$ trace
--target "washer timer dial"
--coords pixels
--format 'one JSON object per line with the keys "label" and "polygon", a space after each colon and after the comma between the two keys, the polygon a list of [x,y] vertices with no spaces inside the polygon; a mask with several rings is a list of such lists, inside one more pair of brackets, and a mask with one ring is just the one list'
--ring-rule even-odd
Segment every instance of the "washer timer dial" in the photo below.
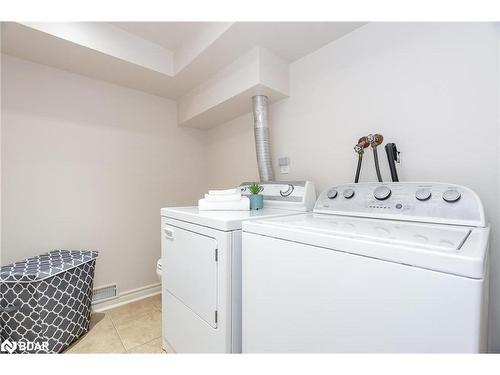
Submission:
{"label": "washer timer dial", "polygon": [[389,187],[385,186],[378,186],[374,191],[374,197],[378,200],[384,200],[390,197],[391,193],[391,189]]}

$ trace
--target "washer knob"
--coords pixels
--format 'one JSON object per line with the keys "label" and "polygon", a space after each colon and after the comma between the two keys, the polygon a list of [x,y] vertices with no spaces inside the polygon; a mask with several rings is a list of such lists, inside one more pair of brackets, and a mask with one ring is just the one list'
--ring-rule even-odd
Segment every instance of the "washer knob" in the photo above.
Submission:
{"label": "washer knob", "polygon": [[389,187],[385,186],[378,186],[374,191],[374,197],[378,200],[384,200],[390,197],[391,193],[391,191]]}
{"label": "washer knob", "polygon": [[338,193],[336,189],[334,188],[330,189],[327,193],[327,197],[330,199],[333,199],[337,197]]}
{"label": "washer knob", "polygon": [[416,191],[415,194],[416,199],[420,201],[425,201],[431,198],[432,195],[430,190],[425,188],[421,188]]}
{"label": "washer knob", "polygon": [[458,201],[461,197],[461,193],[454,189],[448,189],[443,193],[442,198],[447,202],[452,203]]}
{"label": "washer knob", "polygon": [[353,189],[349,188],[343,191],[343,194],[344,198],[348,199],[352,198],[355,194],[355,191]]}

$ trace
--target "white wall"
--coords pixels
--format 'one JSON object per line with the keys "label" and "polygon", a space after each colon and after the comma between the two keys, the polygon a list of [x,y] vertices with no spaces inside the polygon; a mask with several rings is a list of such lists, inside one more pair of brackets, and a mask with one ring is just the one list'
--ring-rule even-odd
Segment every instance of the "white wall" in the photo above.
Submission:
{"label": "white wall", "polygon": [[117,282],[121,291],[126,291],[158,282],[155,271],[156,261],[160,256],[160,207],[193,204],[205,190],[205,148],[202,131],[177,127],[175,102],[4,55],[2,63],[2,265],[55,248],[87,248],[100,250],[95,281],[96,286]]}
{"label": "white wall", "polygon": [[[308,179],[315,182],[319,191],[330,185],[353,181],[356,159],[353,147],[359,137],[375,131],[384,134],[386,141],[395,141],[402,153],[402,163],[399,169],[401,180],[428,181],[445,181],[469,186],[481,196],[493,227],[491,316],[492,320],[492,350],[500,351],[500,258],[496,244],[500,243],[497,228],[500,222],[497,200],[499,190],[498,71],[498,34],[493,24],[445,24],[371,23],[357,30],[290,65],[290,98],[270,106],[271,135],[276,176],[280,179]],[[231,186],[244,179],[256,179],[252,117],[247,115],[211,130],[209,168],[212,186]],[[362,181],[375,181],[372,154],[367,154],[361,177]],[[290,175],[279,175],[276,163],[279,156],[290,156],[291,170]],[[389,178],[385,152],[381,149],[383,176]]]}
{"label": "white wall", "polygon": [[256,153],[254,140],[253,117],[251,113],[211,129],[208,133],[207,139],[208,153],[208,180],[210,188],[225,188],[238,185],[242,182],[249,181],[255,181],[259,179],[258,170],[256,162]]}

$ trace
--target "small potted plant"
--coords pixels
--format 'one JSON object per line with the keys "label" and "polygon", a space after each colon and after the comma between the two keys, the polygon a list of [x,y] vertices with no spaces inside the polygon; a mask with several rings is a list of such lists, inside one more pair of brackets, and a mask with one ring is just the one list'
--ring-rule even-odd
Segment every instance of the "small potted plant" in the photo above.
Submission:
{"label": "small potted plant", "polygon": [[264,195],[260,194],[263,189],[262,185],[258,183],[252,183],[248,188],[251,194],[249,197],[250,201],[250,208],[251,210],[255,210],[262,209],[263,208],[264,200],[263,201]]}

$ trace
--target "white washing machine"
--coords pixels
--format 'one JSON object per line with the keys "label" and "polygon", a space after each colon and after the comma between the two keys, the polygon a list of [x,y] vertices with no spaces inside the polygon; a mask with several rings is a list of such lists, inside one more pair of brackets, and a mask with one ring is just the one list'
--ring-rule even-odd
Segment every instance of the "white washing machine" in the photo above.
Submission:
{"label": "white washing machine", "polygon": [[[241,230],[242,222],[261,218],[267,218],[298,214],[312,210],[316,197],[314,186],[311,182],[263,183],[264,209],[255,211],[199,211],[197,207],[162,208],[161,213],[162,239],[162,295],[163,345],[165,350],[184,353],[241,353]],[[248,184],[244,183],[240,187],[245,195]]]}
{"label": "white washing machine", "polygon": [[488,275],[489,231],[480,199],[472,190],[461,186],[438,183],[402,183],[353,184],[334,187],[322,193],[318,199],[313,213],[296,216],[252,221],[243,223],[242,278],[242,352],[485,352],[487,348]]}

